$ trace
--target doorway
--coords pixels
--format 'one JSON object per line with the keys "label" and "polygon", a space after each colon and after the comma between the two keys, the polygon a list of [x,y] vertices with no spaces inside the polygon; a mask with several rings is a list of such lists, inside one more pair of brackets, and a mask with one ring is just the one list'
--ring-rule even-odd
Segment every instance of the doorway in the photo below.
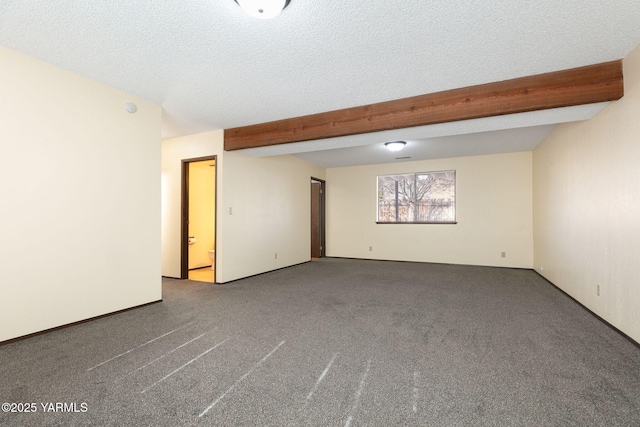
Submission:
{"label": "doorway", "polygon": [[325,181],[311,177],[311,260],[325,256]]}
{"label": "doorway", "polygon": [[181,269],[180,278],[206,282],[215,283],[217,238],[216,221],[217,171],[216,156],[202,157],[182,160],[182,203],[181,226]]}

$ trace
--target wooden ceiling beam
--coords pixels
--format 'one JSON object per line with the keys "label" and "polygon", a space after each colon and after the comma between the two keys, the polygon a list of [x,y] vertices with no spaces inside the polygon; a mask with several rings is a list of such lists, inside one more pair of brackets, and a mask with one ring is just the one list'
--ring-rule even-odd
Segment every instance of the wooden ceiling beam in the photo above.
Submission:
{"label": "wooden ceiling beam", "polygon": [[608,62],[572,69],[468,87],[373,104],[224,130],[224,150],[234,150],[252,148],[412,127],[509,114],[619,100],[624,94],[622,60]]}

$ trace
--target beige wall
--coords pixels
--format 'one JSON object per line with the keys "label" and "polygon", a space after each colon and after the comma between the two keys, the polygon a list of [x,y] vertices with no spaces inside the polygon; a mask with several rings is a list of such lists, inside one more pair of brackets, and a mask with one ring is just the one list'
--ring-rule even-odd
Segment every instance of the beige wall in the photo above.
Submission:
{"label": "beige wall", "polygon": [[310,260],[310,177],[324,178],[325,170],[292,156],[281,156],[265,158],[254,158],[235,152],[223,152],[223,130],[164,140],[162,144],[162,180],[163,184],[162,219],[162,274],[169,277],[180,277],[180,171],[182,159],[217,155],[217,204],[216,281],[222,283],[292,265]]}
{"label": "beige wall", "polygon": [[224,178],[224,205],[219,212],[218,236],[223,258],[222,271],[218,270],[217,279],[224,282],[304,262],[310,260],[310,176],[324,179],[324,169],[292,156],[280,156],[264,158],[253,158],[236,152],[227,152],[224,156],[225,165]]}
{"label": "beige wall", "polygon": [[[159,173],[161,110],[159,106],[55,67],[0,47],[0,116],[3,122],[0,131],[0,337],[1,341],[161,299],[159,222],[160,190],[157,177]],[[125,102],[135,102],[139,108],[136,114],[124,111]]]}
{"label": "beige wall", "polygon": [[[531,152],[470,157],[327,169],[327,256],[497,266],[532,268],[532,189]],[[456,169],[457,225],[420,224],[376,225],[376,188],[378,175],[432,171]],[[506,258],[501,258],[501,252],[506,252]]]}
{"label": "beige wall", "polygon": [[[611,104],[589,121],[559,125],[534,152],[534,258],[537,271],[593,311],[637,341],[640,341],[640,271],[637,264],[640,259],[640,46],[624,59],[625,94],[622,99]],[[600,297],[596,294],[600,284]]]}

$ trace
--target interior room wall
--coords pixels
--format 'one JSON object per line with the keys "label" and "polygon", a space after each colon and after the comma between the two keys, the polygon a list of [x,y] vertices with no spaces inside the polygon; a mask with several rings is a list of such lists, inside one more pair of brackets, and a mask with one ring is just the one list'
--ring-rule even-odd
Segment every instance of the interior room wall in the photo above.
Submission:
{"label": "interior room wall", "polygon": [[223,147],[224,132],[220,130],[201,134],[162,140],[162,275],[169,277],[180,277],[180,240],[181,160],[216,155],[217,181],[217,191],[216,282],[222,283],[296,264],[310,260],[310,191],[309,180],[311,176],[322,179],[326,176],[324,169],[292,156],[281,156],[262,158],[253,158],[237,152],[224,152]]}
{"label": "interior room wall", "polygon": [[[532,152],[503,154],[327,169],[327,255],[337,257],[480,265],[525,268],[532,268]],[[456,186],[457,224],[376,224],[377,208],[377,175],[435,171],[456,169]]]}
{"label": "interior room wall", "polygon": [[224,198],[223,207],[218,209],[218,237],[223,253],[223,271],[217,270],[217,280],[224,282],[308,261],[310,260],[310,176],[323,179],[326,173],[324,169],[292,156],[281,156],[261,158],[254,158],[235,152],[226,152],[224,158]]}
{"label": "interior room wall", "polygon": [[[0,118],[0,200],[0,341],[21,336],[161,299],[159,222],[160,191],[159,184],[161,110],[159,106],[53,66],[0,47]],[[134,102],[138,109],[134,115],[125,111],[125,102]]]}
{"label": "interior room wall", "polygon": [[194,244],[189,245],[189,260],[188,268],[192,269],[210,266],[211,262],[207,251],[214,249],[215,197],[215,167],[210,166],[211,161],[206,162],[195,162],[190,164],[189,171],[189,236],[194,236]]}
{"label": "interior room wall", "polygon": [[[223,154],[224,130],[217,130],[198,134],[162,140],[162,162],[161,166],[162,196],[162,230],[161,234],[162,248],[162,276],[180,278],[181,222],[182,159],[191,159],[216,155],[217,182],[217,200],[218,206],[222,205],[223,195],[222,189],[223,183],[224,158]],[[217,261],[217,277],[221,270],[222,252],[222,245],[218,238],[216,251]],[[219,228],[221,228],[219,207],[216,208]]]}
{"label": "interior room wall", "polygon": [[640,166],[640,46],[623,59],[625,90],[624,98],[613,102],[593,118],[587,121],[560,125],[534,150],[534,257],[536,270],[545,277],[584,305],[640,343],[640,271],[637,264],[640,259]]}

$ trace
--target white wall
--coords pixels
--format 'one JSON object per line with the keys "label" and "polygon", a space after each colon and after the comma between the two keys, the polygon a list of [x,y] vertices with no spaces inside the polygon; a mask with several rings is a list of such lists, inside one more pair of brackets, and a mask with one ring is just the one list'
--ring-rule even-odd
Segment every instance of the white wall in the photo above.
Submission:
{"label": "white wall", "polygon": [[[0,341],[9,339],[161,299],[159,222],[160,190],[158,183],[160,150],[161,108],[153,104],[55,67],[0,47],[0,116],[3,122],[0,131]],[[132,115],[123,109],[126,102],[136,102],[139,111]]]}
{"label": "white wall", "polygon": [[[534,152],[534,228],[535,268],[548,279],[587,307],[634,339],[640,342],[640,270],[637,265],[640,258],[640,46],[623,59],[625,86],[625,96],[620,100],[612,103],[589,121],[559,125]],[[600,297],[596,294],[600,284]]]}
{"label": "white wall", "polygon": [[217,280],[224,282],[304,262],[310,260],[310,177],[324,179],[324,169],[292,156],[281,156],[262,158],[254,158],[235,152],[227,152],[224,156],[225,165],[224,174],[224,201],[218,217],[218,232],[220,248],[223,257],[222,266],[218,265]]}
{"label": "white wall", "polygon": [[[326,173],[327,181],[327,256],[497,266],[532,268],[532,171],[531,152],[504,154],[328,169]],[[456,170],[457,224],[376,224],[376,188],[378,175],[433,171]],[[501,252],[506,252],[506,258],[501,258]]]}
{"label": "white wall", "polygon": [[164,140],[162,144],[162,179],[163,185],[162,220],[162,274],[169,277],[180,277],[180,212],[181,182],[180,171],[182,159],[217,155],[217,189],[216,282],[223,283],[310,260],[310,176],[324,179],[324,169],[292,156],[281,156],[265,158],[254,158],[235,152],[223,152],[223,131],[215,131],[202,134]]}

